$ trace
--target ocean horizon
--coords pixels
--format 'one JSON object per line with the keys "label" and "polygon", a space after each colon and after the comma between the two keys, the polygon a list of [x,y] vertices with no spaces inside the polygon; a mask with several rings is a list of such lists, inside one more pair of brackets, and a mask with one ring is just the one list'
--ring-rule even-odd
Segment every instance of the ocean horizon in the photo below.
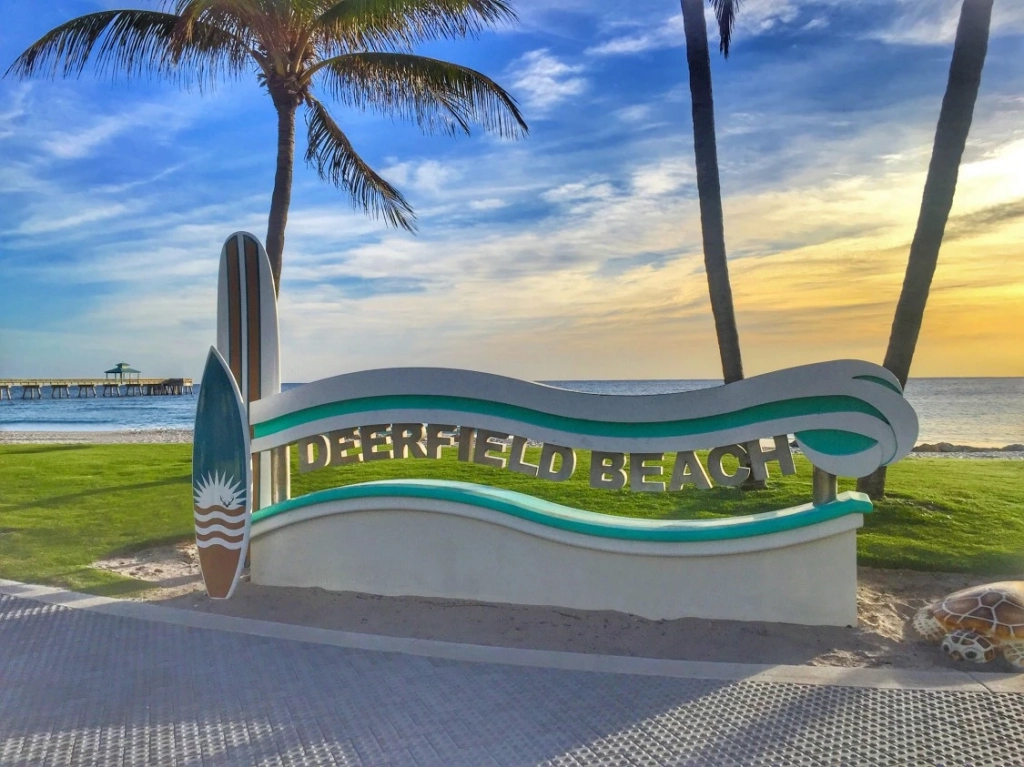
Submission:
{"label": "ocean horizon", "polygon": [[[920,425],[919,443],[949,442],[956,445],[995,448],[1024,443],[1024,377],[958,377],[954,378],[911,378],[904,394],[918,414]],[[22,400],[16,388],[13,400],[0,402],[0,431],[56,432],[111,431],[129,431],[155,429],[192,429],[197,395],[112,397],[52,399],[44,387],[42,400]],[[721,385],[721,379],[625,379],[621,380],[580,380],[540,381],[547,385],[584,392],[615,395],[655,394],[701,389]],[[286,383],[281,387],[286,390],[303,385],[299,383]]]}

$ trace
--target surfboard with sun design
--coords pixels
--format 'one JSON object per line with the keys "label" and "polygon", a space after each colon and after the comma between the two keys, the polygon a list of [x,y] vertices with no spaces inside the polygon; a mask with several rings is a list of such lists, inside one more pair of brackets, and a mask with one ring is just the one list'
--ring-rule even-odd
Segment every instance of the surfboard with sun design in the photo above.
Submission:
{"label": "surfboard with sun design", "polygon": [[194,519],[198,552],[207,593],[213,599],[226,599],[232,595],[243,569],[249,538],[252,503],[252,467],[248,421],[240,390],[226,362],[216,348],[211,348],[204,371],[198,399],[193,445],[193,477]]}

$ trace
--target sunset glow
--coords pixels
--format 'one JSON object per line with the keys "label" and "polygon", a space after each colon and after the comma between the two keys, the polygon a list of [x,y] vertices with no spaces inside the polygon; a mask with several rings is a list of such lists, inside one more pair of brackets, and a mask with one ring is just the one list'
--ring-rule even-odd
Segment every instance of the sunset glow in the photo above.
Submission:
{"label": "sunset glow", "polygon": [[[419,235],[394,231],[352,209],[347,198],[303,166],[302,121],[280,306],[284,381],[301,381],[358,369],[406,365],[463,367],[539,380],[602,378],[717,378],[721,373],[703,266],[683,35],[678,3],[577,0],[519,0],[520,26],[469,41],[429,45],[418,52],[463,63],[490,75],[518,99],[532,131],[525,140],[505,143],[476,130],[471,138],[423,137],[412,127],[338,107],[337,114],[361,155],[406,194],[419,216]],[[881,363],[914,232],[948,70],[959,3],[951,0],[750,0],[743,4],[729,60],[712,57],[727,246],[746,374],[848,356]],[[111,359],[129,358],[149,375],[197,375],[214,335],[217,262],[223,240],[238,228],[265,238],[275,150],[273,108],[251,78],[203,95],[144,80],[127,85],[87,74],[80,80],[0,81],[0,376],[80,375]],[[1024,7],[997,2],[979,98],[911,376],[1023,376],[1024,365]],[[42,33],[70,17],[126,3],[72,0],[57,5],[0,1],[8,22],[0,42],[2,69]]]}

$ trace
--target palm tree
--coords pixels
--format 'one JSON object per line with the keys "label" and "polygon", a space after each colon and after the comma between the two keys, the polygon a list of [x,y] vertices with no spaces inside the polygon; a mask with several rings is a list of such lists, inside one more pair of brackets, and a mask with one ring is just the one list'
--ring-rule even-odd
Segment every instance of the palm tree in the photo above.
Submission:
{"label": "palm tree", "polygon": [[[694,148],[705,267],[725,384],[741,380],[744,376],[725,247],[723,211],[717,154],[710,61],[703,0],[681,0],[691,95]],[[721,54],[728,58],[736,14],[742,0],[709,0],[714,10],[719,28]],[[755,479],[752,474],[742,486],[747,490],[767,489],[767,481]]]}
{"label": "palm tree", "polygon": [[91,59],[100,71],[111,68],[130,76],[149,74],[176,78],[185,85],[209,86],[222,77],[239,77],[254,71],[276,110],[278,130],[276,173],[265,240],[278,294],[293,175],[296,113],[304,107],[308,131],[305,159],[323,179],[349,192],[353,205],[393,226],[415,231],[415,217],[411,206],[399,191],[376,173],[358,154],[319,96],[324,94],[343,104],[413,121],[427,133],[469,133],[471,121],[512,139],[529,131],[512,97],[485,75],[457,64],[412,54],[413,44],[428,40],[472,36],[487,27],[516,19],[510,0],[165,0],[165,12],[142,10],[110,10],[77,17],[48,32],[18,57],[6,72],[24,78],[45,70],[53,76],[80,75]]}
{"label": "palm tree", "polygon": [[[681,0],[689,74],[698,192],[706,273],[725,383],[741,380],[743,376],[741,356],[726,255],[720,182],[718,166],[709,52],[703,0]],[[727,59],[736,15],[741,0],[710,0],[715,12],[720,32],[720,50]]]}
{"label": "palm tree", "polygon": [[[906,274],[894,318],[884,364],[905,388],[922,322],[927,300],[956,186],[960,162],[969,132],[987,50],[993,0],[963,0],[947,85],[940,112],[916,230],[911,246]],[[884,496],[886,475],[885,466],[858,481],[858,489],[876,499]]]}
{"label": "palm tree", "polygon": [[[414,211],[400,192],[376,173],[359,155],[317,94],[326,94],[342,104],[413,121],[427,133],[469,134],[472,121],[507,138],[525,135],[528,129],[512,97],[485,75],[457,64],[411,54],[416,42],[474,35],[486,27],[516,20],[509,0],[165,0],[165,12],[142,10],[111,10],[77,17],[48,32],[18,57],[6,73],[26,78],[46,69],[52,75],[80,75],[91,58],[100,69],[113,68],[129,76],[147,74],[178,78],[184,85],[210,86],[222,76],[240,77],[254,70],[276,109],[278,131],[276,171],[265,239],[277,294],[280,290],[285,234],[292,189],[296,113],[304,106],[308,131],[305,159],[323,179],[349,192],[354,205],[394,226],[415,231]],[[287,447],[272,451],[273,500],[285,500],[289,487]]]}

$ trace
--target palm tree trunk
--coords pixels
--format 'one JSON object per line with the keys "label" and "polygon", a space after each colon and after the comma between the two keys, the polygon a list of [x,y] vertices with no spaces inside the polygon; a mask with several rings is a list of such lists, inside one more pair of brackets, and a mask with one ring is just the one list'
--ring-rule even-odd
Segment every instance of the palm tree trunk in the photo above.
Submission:
{"label": "palm tree trunk", "polygon": [[692,107],[692,116],[698,191],[706,272],[725,383],[741,380],[743,376],[738,335],[728,271],[724,235],[724,227],[715,132],[710,62],[703,0],[680,0],[684,23]]}
{"label": "palm tree trunk", "polygon": [[[280,294],[284,241],[292,188],[295,136],[295,120],[298,103],[292,98],[276,97],[272,94],[278,117],[278,140],[277,163],[267,231],[266,248],[271,265],[276,295]],[[271,501],[276,503],[286,500],[290,494],[290,449],[286,446],[271,451]]]}
{"label": "palm tree trunk", "polygon": [[280,290],[284,243],[292,187],[295,140],[295,120],[298,104],[286,97],[277,97],[272,94],[278,117],[278,142],[275,180],[268,220],[266,248],[270,261],[275,283],[275,290],[279,296]]}
{"label": "palm tree trunk", "polygon": [[[915,235],[911,246],[906,274],[894,318],[884,364],[905,387],[922,322],[925,308],[957,182],[959,166],[969,132],[987,50],[993,0],[963,0],[947,85],[939,117]],[[874,498],[883,497],[885,488],[885,466],[872,474],[858,480],[858,489]]]}

